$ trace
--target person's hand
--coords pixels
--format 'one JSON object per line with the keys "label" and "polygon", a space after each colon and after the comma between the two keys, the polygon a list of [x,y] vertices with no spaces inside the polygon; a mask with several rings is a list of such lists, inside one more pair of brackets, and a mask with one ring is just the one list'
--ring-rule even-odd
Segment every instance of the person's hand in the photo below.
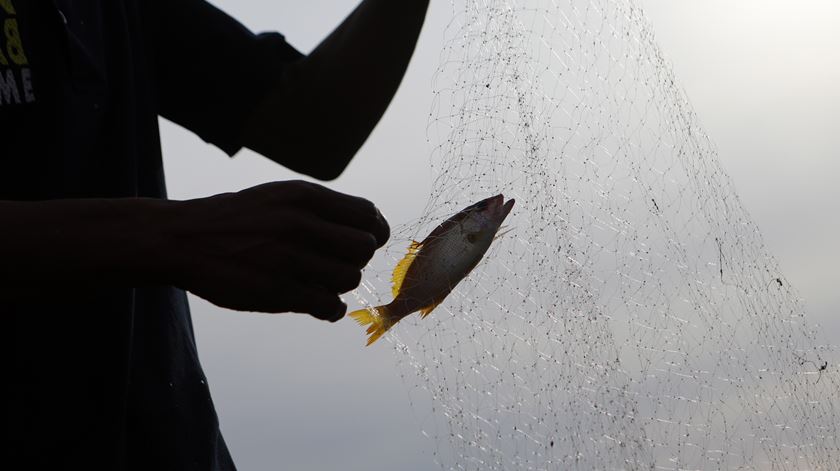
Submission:
{"label": "person's hand", "polygon": [[165,244],[172,259],[172,283],[217,305],[231,309],[266,312],[295,312],[308,313],[320,319],[335,321],[345,316],[346,306],[338,296],[357,287],[361,279],[361,270],[389,237],[388,224],[373,204],[364,199],[336,192],[315,184],[298,181],[265,184],[238,192],[175,203]]}

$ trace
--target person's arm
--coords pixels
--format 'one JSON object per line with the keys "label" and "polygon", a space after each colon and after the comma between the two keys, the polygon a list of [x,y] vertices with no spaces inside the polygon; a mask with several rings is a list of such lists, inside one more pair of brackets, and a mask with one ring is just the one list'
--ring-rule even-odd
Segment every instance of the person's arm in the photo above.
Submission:
{"label": "person's arm", "polygon": [[346,20],[306,57],[275,33],[254,34],[234,19],[204,0],[171,0],[166,2],[143,2],[147,27],[151,35],[150,59],[154,65],[159,112],[162,116],[186,127],[232,156],[245,146],[293,170],[324,180],[334,179],[342,172],[378,122],[396,92],[414,49],[428,6],[428,0],[364,0]]}
{"label": "person's arm", "polygon": [[332,322],[344,316],[346,307],[338,295],[358,286],[362,268],[389,236],[387,224],[371,202],[304,182],[282,182],[267,184],[234,193],[181,202],[150,199],[59,200],[36,202],[0,201],[0,301],[18,301],[41,292],[45,283],[64,289],[83,289],[87,286],[133,286],[171,284],[184,288],[218,305],[234,309],[267,312],[301,311]]}
{"label": "person's arm", "polygon": [[242,142],[245,146],[293,170],[324,180],[331,180],[340,175],[383,115],[402,79],[414,49],[428,6],[428,0],[364,0],[352,14],[309,55],[288,65],[273,89],[257,106],[243,127]]}
{"label": "person's arm", "polygon": [[93,285],[102,283],[124,285],[143,284],[153,280],[165,281],[166,265],[150,263],[158,258],[163,249],[161,228],[171,205],[167,200],[139,199],[76,199],[26,202],[0,201],[0,290],[0,300],[29,295],[43,284]]}

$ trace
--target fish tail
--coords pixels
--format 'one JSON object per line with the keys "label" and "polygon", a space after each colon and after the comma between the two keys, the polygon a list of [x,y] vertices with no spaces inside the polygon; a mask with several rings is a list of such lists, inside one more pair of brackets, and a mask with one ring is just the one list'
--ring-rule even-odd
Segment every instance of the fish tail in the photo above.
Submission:
{"label": "fish tail", "polygon": [[361,326],[367,326],[367,333],[369,337],[367,341],[368,346],[372,344],[391,328],[395,324],[390,319],[388,315],[388,306],[376,306],[378,307],[361,309],[350,313],[349,316],[356,320]]}

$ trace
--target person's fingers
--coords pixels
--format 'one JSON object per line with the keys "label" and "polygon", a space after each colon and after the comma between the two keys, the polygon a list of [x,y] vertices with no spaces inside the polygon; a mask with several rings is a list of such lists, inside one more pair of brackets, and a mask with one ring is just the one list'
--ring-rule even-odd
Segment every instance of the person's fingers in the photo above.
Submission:
{"label": "person's fingers", "polygon": [[326,219],[342,224],[357,228],[372,234],[377,242],[377,247],[381,247],[386,243],[390,236],[390,227],[381,212],[370,202],[366,200],[361,200],[364,202],[353,202],[345,200],[332,205],[328,205],[322,208],[319,214]]}
{"label": "person's fingers", "polygon": [[282,258],[290,261],[290,265],[283,270],[288,276],[298,274],[295,278],[321,286],[333,292],[342,293],[355,289],[361,281],[361,272],[359,267],[352,263],[303,248],[295,251]]}
{"label": "person's fingers", "polygon": [[324,218],[337,223],[357,228],[372,234],[377,242],[377,247],[381,247],[386,243],[390,236],[390,227],[382,214],[371,202],[364,200],[357,202],[345,200],[323,206],[319,210],[319,214]]}
{"label": "person's fingers", "polygon": [[311,283],[291,278],[278,277],[276,273],[269,273],[259,269],[247,269],[231,267],[223,279],[212,282],[201,281],[192,286],[184,286],[191,292],[219,306],[233,310],[273,313],[295,312],[310,314],[317,318],[334,322],[343,317],[347,308],[336,292],[328,289],[316,283]]}
{"label": "person's fingers", "polygon": [[329,321],[334,322],[344,317],[347,307],[345,303],[339,298],[337,294],[317,285],[305,284],[289,281],[286,286],[284,300],[284,310],[289,311],[309,314],[316,318]]}
{"label": "person's fingers", "polygon": [[313,250],[334,256],[352,263],[359,267],[363,267],[369,262],[379,245],[373,234],[359,229],[316,218],[301,218],[299,225],[299,231],[296,231],[298,241]]}
{"label": "person's fingers", "polygon": [[341,193],[322,186],[305,182],[287,182],[287,185],[291,185],[291,197],[323,218],[344,225],[357,228],[373,234],[379,246],[383,246],[390,236],[390,227],[381,213],[372,202],[363,198]]}

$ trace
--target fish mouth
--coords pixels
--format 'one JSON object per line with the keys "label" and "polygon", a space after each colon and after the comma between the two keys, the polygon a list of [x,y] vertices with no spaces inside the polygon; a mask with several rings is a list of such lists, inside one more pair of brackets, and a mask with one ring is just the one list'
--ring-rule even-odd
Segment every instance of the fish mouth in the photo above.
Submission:
{"label": "fish mouth", "polygon": [[465,209],[464,212],[469,212],[474,211],[487,213],[492,219],[497,220],[500,224],[505,219],[512,209],[515,202],[514,198],[505,202],[503,194],[498,194],[498,195],[487,198],[476,203]]}
{"label": "fish mouth", "polygon": [[506,202],[505,203],[503,194],[500,194],[483,200],[487,202],[488,209],[495,219],[496,219],[501,223],[508,215],[511,211],[515,203],[515,199],[511,199]]}
{"label": "fish mouth", "polygon": [[515,199],[510,199],[502,205],[501,214],[501,220],[503,221],[511,211],[515,203]]}

